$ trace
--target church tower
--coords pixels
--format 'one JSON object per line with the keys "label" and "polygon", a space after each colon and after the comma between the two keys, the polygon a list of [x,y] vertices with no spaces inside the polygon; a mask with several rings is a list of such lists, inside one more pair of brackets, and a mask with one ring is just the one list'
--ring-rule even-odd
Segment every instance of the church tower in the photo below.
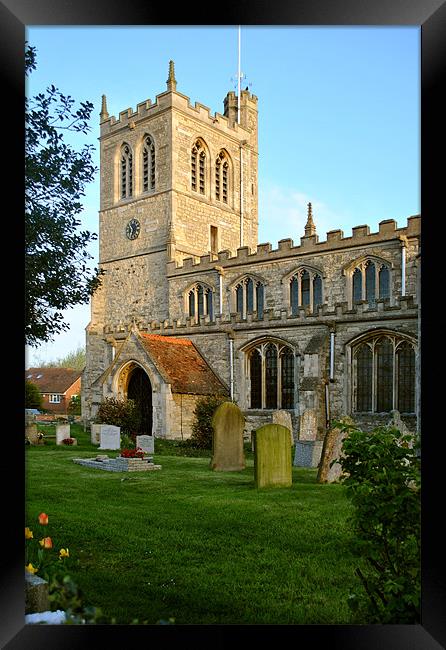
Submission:
{"label": "church tower", "polygon": [[134,111],[129,108],[120,112],[117,119],[108,113],[106,97],[102,97],[100,118],[100,194],[99,229],[99,266],[103,270],[102,285],[92,298],[91,320],[87,328],[87,367],[84,374],[84,383],[91,383],[107,368],[114,354],[113,345],[107,338],[107,330],[118,325],[126,329],[135,321],[163,320],[170,317],[166,263],[209,254],[216,258],[219,250],[230,250],[234,255],[238,247],[256,248],[258,231],[257,169],[258,165],[257,98],[246,89],[240,93],[240,124],[237,120],[238,97],[230,91],[224,101],[224,113],[211,114],[210,109],[200,103],[190,104],[190,98],[178,92],[174,63],[170,61],[165,91],[152,100],[142,101]]}

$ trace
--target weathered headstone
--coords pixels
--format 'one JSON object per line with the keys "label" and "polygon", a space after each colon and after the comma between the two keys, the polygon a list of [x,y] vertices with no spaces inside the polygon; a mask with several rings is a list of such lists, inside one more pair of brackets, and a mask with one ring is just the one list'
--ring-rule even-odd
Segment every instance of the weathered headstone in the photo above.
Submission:
{"label": "weathered headstone", "polygon": [[292,447],[294,444],[293,427],[291,415],[288,411],[282,410],[276,410],[278,411],[273,411],[272,416],[272,424],[279,424],[289,429],[290,433],[290,440]]}
{"label": "weathered headstone", "polygon": [[44,445],[43,437],[42,433],[39,432],[36,421],[35,415],[27,414],[25,418],[25,437],[31,445]]}
{"label": "weathered headstone", "polygon": [[289,429],[279,424],[269,424],[263,426],[256,430],[255,435],[254,466],[254,477],[256,488],[269,487],[290,487],[292,483],[291,446]]}
{"label": "weathered headstone", "polygon": [[136,436],[136,447],[140,448],[145,452],[152,454],[154,453],[154,436],[145,435]]}
{"label": "weathered headstone", "polygon": [[103,424],[101,428],[100,435],[100,445],[99,449],[104,450],[115,450],[120,449],[120,427],[112,425],[107,425]]}
{"label": "weathered headstone", "polygon": [[91,444],[99,445],[100,443],[100,436],[102,424],[91,424]]}
{"label": "weathered headstone", "polygon": [[323,440],[298,440],[295,444],[295,451],[293,465],[299,467],[306,467],[313,468],[318,466],[320,461],[323,444]]}
{"label": "weathered headstone", "polygon": [[43,612],[49,610],[49,587],[48,582],[37,576],[25,570],[25,613],[36,612]]}
{"label": "weathered headstone", "polygon": [[62,445],[64,440],[68,438],[70,438],[70,424],[57,424],[56,427],[56,445]]}
{"label": "weathered headstone", "polygon": [[402,437],[408,435],[413,436],[413,434],[408,428],[402,419],[399,410],[392,410],[390,413],[391,419],[388,421],[387,426],[394,427],[400,431]]}
{"label": "weathered headstone", "polygon": [[[324,441],[318,473],[317,480],[320,483],[332,483],[340,480],[342,473],[342,467],[338,461],[341,457],[342,453],[342,445],[343,441],[349,432],[335,427],[327,431]],[[355,423],[350,417],[346,416],[339,419],[341,423],[353,425]]]}
{"label": "weathered headstone", "polygon": [[242,471],[245,467],[245,462],[243,444],[243,433],[245,420],[243,414],[236,404],[229,402],[224,402],[217,407],[212,420],[213,434],[211,468],[216,471]]}
{"label": "weathered headstone", "polygon": [[316,410],[311,408],[312,409],[305,409],[300,416],[299,423],[299,440],[316,440],[317,434],[317,415]]}

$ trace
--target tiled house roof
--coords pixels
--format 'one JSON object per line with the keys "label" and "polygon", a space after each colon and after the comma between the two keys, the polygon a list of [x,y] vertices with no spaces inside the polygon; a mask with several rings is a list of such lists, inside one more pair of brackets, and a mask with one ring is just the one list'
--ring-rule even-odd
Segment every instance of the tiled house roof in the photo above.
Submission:
{"label": "tiled house roof", "polygon": [[41,393],[48,393],[63,394],[78,380],[81,375],[81,371],[79,370],[58,367],[52,368],[31,368],[25,371],[25,379],[27,379],[37,386]]}
{"label": "tiled house roof", "polygon": [[173,393],[206,395],[217,394],[227,394],[227,388],[215,374],[194,345],[189,339],[166,336],[139,333],[142,344],[165,381],[170,384]]}

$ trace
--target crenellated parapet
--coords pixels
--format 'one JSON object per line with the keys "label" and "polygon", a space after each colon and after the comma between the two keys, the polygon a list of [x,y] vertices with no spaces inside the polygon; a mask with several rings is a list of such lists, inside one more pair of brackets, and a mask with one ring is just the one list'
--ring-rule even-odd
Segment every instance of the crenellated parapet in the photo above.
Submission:
{"label": "crenellated parapet", "polygon": [[[263,318],[258,318],[253,314],[247,314],[245,319],[238,313],[217,315],[212,321],[209,316],[201,316],[197,323],[193,317],[186,317],[174,319],[144,321],[144,319],[136,319],[135,323],[139,330],[165,335],[174,334],[192,335],[198,333],[209,333],[221,331],[252,329],[259,330],[270,330],[274,328],[318,325],[325,324],[330,327],[335,323],[351,323],[365,320],[370,324],[376,321],[416,318],[418,313],[418,307],[412,295],[398,297],[392,305],[387,300],[379,299],[371,306],[366,300],[356,304],[350,309],[347,302],[336,303],[333,309],[325,304],[312,311],[305,307],[300,307],[294,316],[289,309],[264,309]],[[126,323],[122,321],[104,326],[104,336],[114,336],[118,339],[124,337],[131,329],[133,322]]]}
{"label": "crenellated parapet", "polygon": [[327,232],[325,241],[318,241],[317,234],[301,237],[301,244],[296,246],[291,238],[283,239],[278,242],[277,248],[273,249],[270,243],[258,244],[255,251],[246,246],[238,248],[235,254],[228,250],[223,250],[213,254],[185,258],[182,262],[170,261],[167,265],[167,274],[170,278],[193,272],[199,273],[213,271],[218,265],[224,269],[246,264],[253,264],[277,261],[288,257],[316,255],[322,253],[330,253],[350,248],[371,246],[394,240],[404,241],[411,238],[419,238],[421,229],[421,218],[419,214],[408,218],[406,227],[398,228],[395,220],[385,220],[380,222],[378,232],[371,233],[368,225],[362,225],[352,228],[352,235],[346,237],[342,230],[334,230]]}
{"label": "crenellated parapet", "polygon": [[[155,101],[148,99],[137,104],[136,111],[130,107],[119,112],[118,118],[104,110],[105,100],[104,98],[100,117],[101,139],[115,134],[125,129],[134,129],[147,120],[169,109],[174,108],[199,120],[210,127],[219,129],[239,139],[244,139],[250,134],[250,129],[234,121],[230,116],[226,116],[218,112],[212,113],[210,108],[198,102],[192,104],[189,97],[173,90],[169,90],[156,96]],[[257,97],[244,90],[242,94],[245,105],[257,111]]]}

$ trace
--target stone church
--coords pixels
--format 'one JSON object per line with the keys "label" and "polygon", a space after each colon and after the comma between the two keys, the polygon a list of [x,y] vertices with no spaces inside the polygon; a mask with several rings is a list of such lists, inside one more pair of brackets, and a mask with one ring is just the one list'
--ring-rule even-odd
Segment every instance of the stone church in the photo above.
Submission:
{"label": "stone church", "polygon": [[91,320],[86,329],[87,362],[82,377],[82,410],[85,420],[92,420],[101,401],[109,395],[135,399],[144,415],[144,432],[158,437],[189,438],[196,400],[204,395],[223,394],[237,403],[246,418],[246,433],[271,420],[274,410],[287,410],[292,417],[294,440],[321,441],[331,421],[346,414],[366,429],[389,421],[390,412],[396,409],[409,429],[416,430],[419,399],[418,370],[420,215],[408,216],[406,225],[399,228],[393,219],[381,221],[377,233],[364,224],[353,228],[351,237],[333,229],[321,241],[317,232],[317,217],[308,203],[307,221],[298,243],[282,238],[275,249],[270,243],[258,243],[258,168],[257,97],[246,90],[240,92],[240,106],[235,92],[226,93],[223,113],[211,114],[209,109],[177,91],[174,66],[170,61],[166,90],[151,99],[110,117],[104,95],[100,115],[100,160],[99,265],[103,272],[102,284],[91,299]]}

